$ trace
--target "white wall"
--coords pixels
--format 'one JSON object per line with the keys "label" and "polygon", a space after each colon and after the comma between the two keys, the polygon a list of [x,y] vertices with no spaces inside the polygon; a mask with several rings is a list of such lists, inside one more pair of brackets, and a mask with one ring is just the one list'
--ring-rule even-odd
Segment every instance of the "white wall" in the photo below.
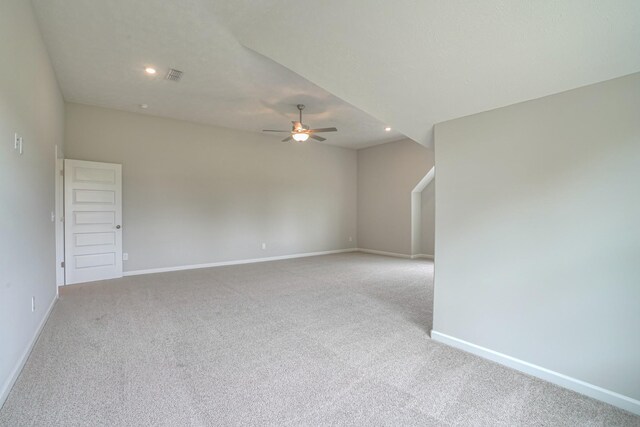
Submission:
{"label": "white wall", "polygon": [[640,73],[440,124],[435,129],[437,171],[436,190],[436,258],[434,331],[478,345],[635,399],[637,412],[640,391]]}
{"label": "white wall", "polygon": [[[125,271],[141,270],[351,248],[356,246],[356,192],[357,162],[356,151],[311,142],[303,144],[283,143],[276,137],[76,104],[66,104],[66,158],[123,164],[123,248],[130,256],[124,267]],[[267,244],[267,250],[260,249],[263,242]]]}
{"label": "white wall", "polygon": [[360,248],[407,255],[411,255],[411,192],[434,164],[434,152],[409,139],[398,141],[358,150],[358,242]]}
{"label": "white wall", "polygon": [[434,256],[435,228],[435,179],[421,192],[421,205],[420,250],[420,254]]}
{"label": "white wall", "polygon": [[[43,320],[56,295],[54,224],[49,216],[55,208],[54,189],[55,144],[63,144],[63,102],[29,2],[22,0],[3,0],[0,6],[0,56],[3,60],[0,70],[0,405],[4,402]],[[24,138],[24,154],[20,155],[14,148],[14,135],[15,131]],[[31,311],[31,297],[36,299],[36,311]]]}

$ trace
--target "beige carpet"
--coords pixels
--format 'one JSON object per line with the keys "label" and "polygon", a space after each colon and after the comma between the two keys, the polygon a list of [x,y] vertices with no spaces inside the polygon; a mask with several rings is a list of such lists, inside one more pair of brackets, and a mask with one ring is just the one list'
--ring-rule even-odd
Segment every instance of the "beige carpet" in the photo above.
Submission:
{"label": "beige carpet", "polygon": [[1,426],[239,425],[640,425],[640,417],[430,340],[433,263],[405,260],[356,253],[141,276],[65,288],[28,362],[0,414]]}

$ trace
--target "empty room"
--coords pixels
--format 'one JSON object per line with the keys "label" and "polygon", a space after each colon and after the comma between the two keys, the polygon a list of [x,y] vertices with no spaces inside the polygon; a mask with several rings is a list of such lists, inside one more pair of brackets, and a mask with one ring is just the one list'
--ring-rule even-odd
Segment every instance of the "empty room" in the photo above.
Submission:
{"label": "empty room", "polygon": [[640,2],[630,0],[442,1],[183,0],[4,0],[0,1],[0,349],[0,426],[432,426],[463,425],[640,426]]}

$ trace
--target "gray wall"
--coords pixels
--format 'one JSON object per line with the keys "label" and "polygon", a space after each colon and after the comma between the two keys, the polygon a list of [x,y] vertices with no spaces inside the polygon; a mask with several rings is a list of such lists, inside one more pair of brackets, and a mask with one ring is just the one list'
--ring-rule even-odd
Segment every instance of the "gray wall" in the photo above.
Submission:
{"label": "gray wall", "polygon": [[435,128],[437,172],[436,191],[436,258],[434,330],[640,400],[640,73],[622,78],[439,124]]}
{"label": "gray wall", "polygon": [[[29,2],[22,0],[3,0],[0,9],[0,57],[4,59],[0,71],[0,134],[2,138],[0,146],[0,405],[2,404],[21,361],[56,295],[54,225],[50,217],[54,207],[55,146],[63,143],[63,102]],[[20,156],[14,148],[13,140],[15,131],[24,138],[24,154]],[[36,298],[36,311],[31,311],[31,296]]]}
{"label": "gray wall", "polygon": [[358,150],[358,240],[359,248],[411,255],[411,192],[434,164],[434,152],[409,139]]}
{"label": "gray wall", "polygon": [[[169,267],[351,248],[356,246],[356,190],[357,162],[356,151],[315,143],[299,144],[283,143],[271,136],[201,125],[180,121],[75,104],[66,104],[66,158],[123,164],[123,250],[129,254],[129,260],[124,262],[125,271]],[[267,244],[267,250],[260,249],[263,242]]]}

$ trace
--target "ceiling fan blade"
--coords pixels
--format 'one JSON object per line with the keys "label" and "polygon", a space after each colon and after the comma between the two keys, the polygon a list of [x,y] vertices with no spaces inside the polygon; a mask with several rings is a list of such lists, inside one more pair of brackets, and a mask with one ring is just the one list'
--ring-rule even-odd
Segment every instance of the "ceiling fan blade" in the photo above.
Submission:
{"label": "ceiling fan blade", "polygon": [[288,136],[288,137],[282,140],[282,142],[287,142],[294,139],[293,138],[292,136]]}
{"label": "ceiling fan blade", "polygon": [[326,138],[321,137],[317,135],[312,135],[314,134],[310,135],[310,138],[312,138],[319,141],[326,141]]}
{"label": "ceiling fan blade", "polygon": [[283,133],[281,132],[290,133],[290,131],[288,130],[275,130],[265,129],[261,131],[266,132],[276,132]]}
{"label": "ceiling fan blade", "polygon": [[333,127],[329,128],[325,128],[313,129],[309,130],[309,132],[333,132],[337,131],[337,128]]}

